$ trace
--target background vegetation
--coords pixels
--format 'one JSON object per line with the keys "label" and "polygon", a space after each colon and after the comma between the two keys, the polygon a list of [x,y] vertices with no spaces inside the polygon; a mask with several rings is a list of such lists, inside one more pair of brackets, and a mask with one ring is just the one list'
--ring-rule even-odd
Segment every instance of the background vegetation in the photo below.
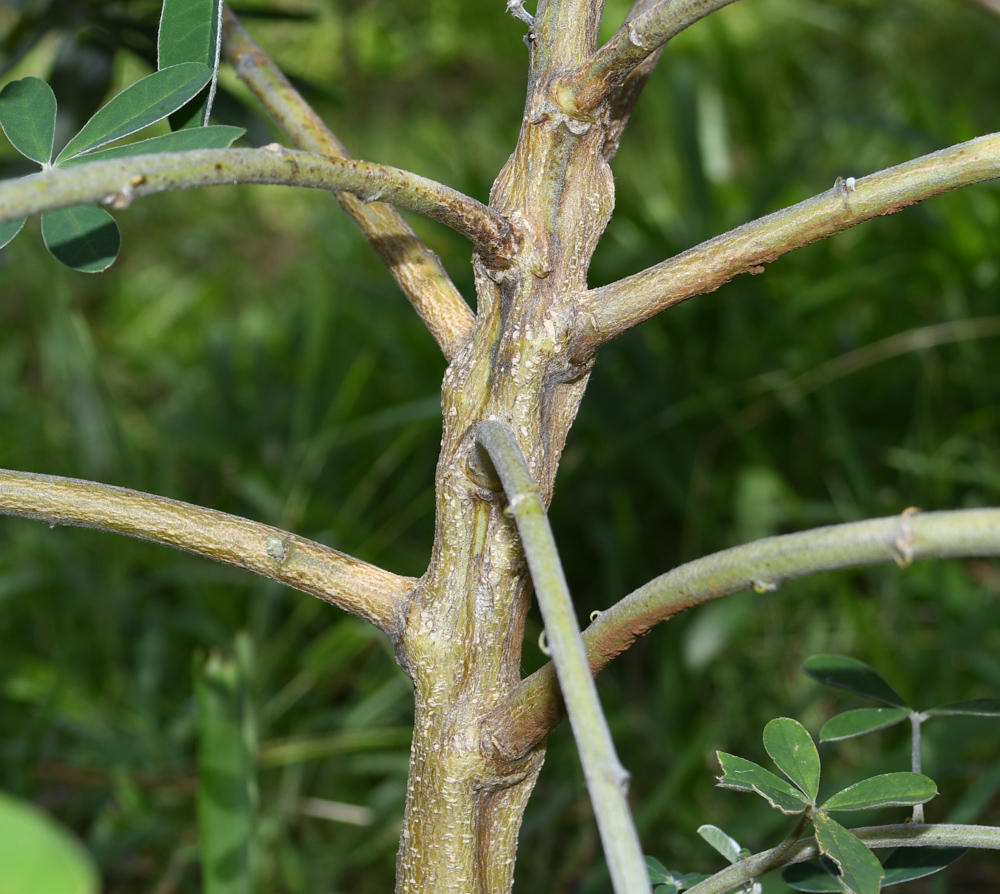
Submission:
{"label": "background vegetation", "polygon": [[[0,466],[96,479],[195,502],[285,527],[401,573],[420,574],[430,550],[442,356],[368,247],[326,195],[250,186],[147,198],[119,216],[126,244],[109,274],[91,277],[59,268],[29,232],[0,254]],[[559,474],[552,516],[581,618],[682,560],[772,533],[893,513],[1000,503],[1000,187],[988,184],[943,197],[798,252],[644,325],[603,350]],[[252,644],[252,702],[258,723],[262,891],[389,891],[403,803],[412,694],[383,636],[321,602],[202,560],[106,535],[0,518],[0,788],[34,799],[75,829],[99,858],[108,892],[198,891],[194,805],[196,710],[192,665],[214,650],[230,655],[241,630]],[[591,271],[591,285],[613,280],[744,221],[854,177],[999,127],[1000,17],[960,0],[755,0],[728,8],[673,41],[616,156],[617,212]],[[760,760],[762,724],[778,713],[798,717],[814,732],[834,706],[797,668],[809,653],[835,650],[872,663],[921,706],[1000,693],[1000,571],[992,562],[957,562],[819,576],[766,595],[743,593],[658,629],[602,676],[600,687],[633,790],[645,850],[685,870],[717,865],[694,829],[713,821],[754,849],[776,842],[774,810],[712,787],[717,747]],[[296,16],[245,19],[357,156],[409,168],[483,198],[516,140],[525,83],[523,28],[496,3],[301,0],[267,5]],[[142,42],[155,34],[157,3],[74,4],[72,22],[17,59],[25,11],[3,6],[9,78],[64,71],[59,108],[87,117],[87,80],[98,99],[151,70]],[[568,730],[557,730],[522,832],[518,891],[604,891],[601,851]],[[928,726],[925,766],[944,792],[928,809],[933,820],[1000,823],[1000,766],[994,728],[958,721]],[[905,729],[870,740],[824,747],[824,764],[844,781],[908,765]],[[470,247],[450,231],[413,219],[471,302]],[[1000,862],[977,855],[951,869],[946,891],[986,891],[1000,880]],[[322,801],[355,805],[347,823],[317,817]],[[247,124],[249,114],[233,101],[216,106],[220,121]],[[525,646],[525,672],[541,665],[535,621]],[[247,137],[256,145],[276,136],[256,118]],[[613,0],[607,18],[616,25],[627,6]],[[29,12],[66,15],[57,0]],[[243,96],[230,72],[223,85]]]}

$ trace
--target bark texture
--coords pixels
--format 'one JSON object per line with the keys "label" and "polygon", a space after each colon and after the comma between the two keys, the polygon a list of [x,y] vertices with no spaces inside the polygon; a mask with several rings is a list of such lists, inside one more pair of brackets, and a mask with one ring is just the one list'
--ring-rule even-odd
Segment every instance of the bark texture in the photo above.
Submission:
{"label": "bark texture", "polygon": [[472,339],[447,370],[443,385],[444,434],[437,472],[437,527],[432,560],[413,597],[397,656],[415,685],[416,713],[407,804],[398,862],[398,892],[505,892],[511,888],[518,826],[542,762],[544,742],[512,760],[504,760],[482,733],[484,719],[519,684],[521,647],[531,591],[516,529],[488,460],[476,451],[475,434],[479,421],[500,419],[514,428],[547,505],[550,499],[558,463],[587,381],[592,358],[572,346],[591,256],[612,212],[615,188],[604,151],[610,122],[606,107],[584,120],[569,117],[551,93],[551,62],[529,37],[533,68],[519,144],[494,185],[489,206],[509,219],[519,235],[520,251],[508,264],[474,257],[479,310]]}

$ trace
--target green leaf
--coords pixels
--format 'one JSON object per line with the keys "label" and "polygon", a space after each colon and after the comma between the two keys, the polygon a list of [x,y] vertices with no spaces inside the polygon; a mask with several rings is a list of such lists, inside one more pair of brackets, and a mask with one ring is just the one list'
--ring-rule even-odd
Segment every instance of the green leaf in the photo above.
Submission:
{"label": "green leaf", "polygon": [[718,852],[731,863],[736,863],[743,855],[743,851],[738,842],[716,826],[706,824],[698,828],[698,834]]}
{"label": "green leaf", "polygon": [[70,833],[33,805],[0,792],[0,892],[8,894],[98,894],[99,878],[94,861],[84,848]]}
{"label": "green leaf", "polygon": [[63,264],[81,272],[96,273],[107,269],[116,259],[121,243],[121,235],[114,218],[102,208],[92,205],[84,205],[43,213],[41,220],[42,235],[46,246],[52,255]]}
{"label": "green leaf", "polygon": [[211,70],[199,63],[190,62],[169,67],[143,78],[113,98],[92,117],[56,158],[56,164],[129,135],[162,119],[192,99],[211,79]]}
{"label": "green leaf", "polygon": [[[882,881],[882,888],[888,887],[928,876],[942,870],[953,863],[968,850],[964,848],[919,847],[915,848],[900,848],[894,851],[883,864],[884,877]],[[794,890],[818,894],[839,893],[844,890],[836,874],[836,868],[824,857],[825,864],[813,861],[789,866],[781,871],[782,880]]]}
{"label": "green leaf", "polygon": [[7,84],[0,93],[0,126],[15,149],[28,158],[46,166],[50,163],[53,149],[57,105],[54,93],[45,81],[34,77],[26,77]]}
{"label": "green leaf", "polygon": [[784,868],[781,873],[782,880],[794,890],[819,894],[827,894],[831,892],[842,894],[844,889],[840,882],[834,865],[832,872],[818,862],[811,861],[806,863],[794,864]]}
{"label": "green leaf", "polygon": [[252,844],[254,821],[254,764],[247,733],[248,691],[245,669],[240,661],[226,661],[214,653],[196,672],[196,693],[198,705],[198,761],[199,783],[197,803],[199,836],[202,862],[202,881],[205,894],[250,894],[253,889],[252,864]]}
{"label": "green leaf", "polygon": [[842,740],[892,726],[907,718],[910,712],[904,708],[865,708],[845,712],[831,718],[821,729],[819,738],[822,742]]}
{"label": "green leaf", "polygon": [[657,891],[669,890],[679,892],[709,878],[707,874],[691,873],[684,874],[674,872],[666,868],[661,862],[650,856],[645,856],[644,858],[650,881],[653,885],[664,885],[668,888],[656,888]]}
{"label": "green leaf", "polygon": [[655,885],[671,883],[672,877],[672,873],[658,860],[650,856],[645,856],[644,859],[651,883]]}
{"label": "green leaf", "polygon": [[765,784],[755,785],[753,790],[764,798],[775,808],[787,815],[793,815],[801,813],[810,805],[799,791],[791,789],[791,793],[783,788],[777,788]]}
{"label": "green leaf", "polygon": [[221,42],[222,0],[164,0],[158,38],[158,69],[163,69],[172,65],[188,62],[196,62],[206,65],[212,73],[206,97],[185,116],[184,128],[204,126],[208,124],[217,81]]}
{"label": "green leaf", "polygon": [[777,718],[770,721],[764,729],[763,740],[767,752],[779,769],[814,803],[818,795],[820,776],[820,759],[813,739],[801,724],[790,718]]}
{"label": "green leaf", "polygon": [[813,819],[817,844],[822,852],[835,862],[840,871],[839,881],[844,889],[853,894],[878,894],[883,873],[882,865],[868,847],[849,831],[824,813],[818,812]]}
{"label": "green leaf", "polygon": [[72,158],[62,164],[66,167],[117,158],[157,153],[227,148],[246,131],[242,128],[219,125],[179,131],[119,146],[99,150]]}
{"label": "green leaf", "polygon": [[885,874],[883,887],[899,884],[934,874],[946,868],[966,853],[968,849],[959,847],[920,847],[916,848],[898,848],[883,863]]}
{"label": "green leaf", "polygon": [[953,703],[931,709],[925,713],[929,716],[967,716],[1000,717],[1000,699],[980,698]]}
{"label": "green leaf", "polygon": [[754,792],[765,798],[774,807],[786,814],[801,813],[809,804],[804,795],[791,785],[757,764],[742,758],[722,752],[716,752],[724,775],[718,778],[718,786],[746,792]]}
{"label": "green leaf", "polygon": [[8,244],[16,237],[26,222],[26,218],[22,218],[17,220],[9,221],[0,224],[0,250]]}
{"label": "green leaf", "polygon": [[937,787],[933,780],[921,774],[906,772],[898,772],[871,777],[848,787],[830,798],[822,805],[824,810],[855,810],[872,809],[890,806],[910,806],[925,803],[937,795]]}
{"label": "green leaf", "polygon": [[907,703],[895,689],[867,664],[848,657],[829,654],[820,654],[807,659],[802,668],[805,673],[822,683],[842,688],[890,705],[901,708],[908,707]]}

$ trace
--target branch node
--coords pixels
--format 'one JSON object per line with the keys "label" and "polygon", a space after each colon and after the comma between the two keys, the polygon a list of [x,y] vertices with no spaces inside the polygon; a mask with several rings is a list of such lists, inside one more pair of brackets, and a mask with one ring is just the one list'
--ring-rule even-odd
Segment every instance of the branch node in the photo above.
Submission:
{"label": "branch node", "polygon": [[[124,184],[118,192],[110,194],[101,199],[100,204],[117,210],[121,210],[129,207],[135,197],[135,189],[132,183],[136,178],[134,176],[130,181]],[[146,180],[143,176],[142,180]]]}
{"label": "branch node", "polygon": [[268,538],[266,545],[266,551],[269,556],[274,559],[279,566],[284,564],[288,557],[291,547],[291,543],[290,538],[274,535]]}
{"label": "branch node", "polygon": [[921,511],[916,507],[909,507],[902,512],[899,532],[893,541],[894,559],[899,568],[905,568],[912,564],[913,558],[913,531],[908,519]]}

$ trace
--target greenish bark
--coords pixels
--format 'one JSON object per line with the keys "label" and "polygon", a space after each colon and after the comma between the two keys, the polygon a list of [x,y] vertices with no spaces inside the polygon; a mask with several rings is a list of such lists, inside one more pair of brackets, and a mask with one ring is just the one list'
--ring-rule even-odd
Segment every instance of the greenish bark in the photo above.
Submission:
{"label": "greenish bark", "polygon": [[[381,627],[395,644],[397,660],[414,684],[416,706],[406,807],[397,862],[397,890],[403,894],[503,894],[511,889],[520,821],[544,759],[544,736],[562,714],[551,668],[522,683],[519,663],[532,588],[521,540],[500,483],[476,446],[483,423],[500,422],[515,438],[537,489],[536,515],[550,502],[559,461],[600,345],[658,312],[812,241],[950,188],[996,176],[1000,170],[1000,137],[986,137],[831,190],[601,289],[587,290],[587,268],[615,205],[610,164],[627,119],[666,39],[731,0],[638,1],[628,23],[603,49],[596,46],[602,4],[588,0],[542,0],[526,39],[531,57],[525,111],[517,145],[493,186],[488,208],[414,174],[354,161],[229,15],[226,21],[229,58],[302,152],[236,150],[141,162],[112,162],[51,173],[0,191],[0,219],[95,198],[125,202],[148,192],[243,178],[244,182],[289,182],[332,190],[380,253],[451,361],[442,384],[443,434],[436,474],[436,528],[430,564],[420,580],[401,578],[264,525],[116,488],[0,472],[0,510],[58,523],[83,524],[151,539],[244,567],[327,599]],[[832,529],[726,551],[655,580],[603,615],[584,638],[595,672],[652,626],[686,607],[751,586],[764,590],[807,570],[878,561],[997,551],[996,516],[958,514],[962,519],[905,515],[854,530]],[[381,198],[445,221],[473,239],[478,310],[475,318],[425,247]],[[740,884],[752,876],[742,863],[730,871]]]}

